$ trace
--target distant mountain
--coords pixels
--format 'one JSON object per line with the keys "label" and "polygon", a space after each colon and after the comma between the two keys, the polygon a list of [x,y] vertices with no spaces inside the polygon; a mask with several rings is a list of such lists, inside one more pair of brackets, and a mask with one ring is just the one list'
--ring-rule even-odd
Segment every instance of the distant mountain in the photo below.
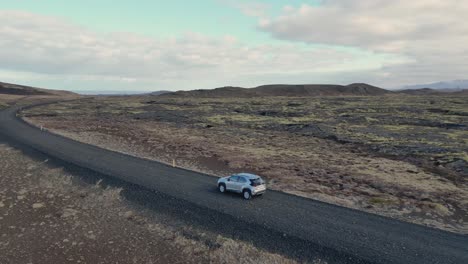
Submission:
{"label": "distant mountain", "polygon": [[406,90],[411,89],[416,89],[429,88],[438,90],[451,91],[459,91],[464,89],[468,89],[468,80],[455,80],[453,81],[446,81],[427,84],[424,84],[410,85],[402,87],[402,89]]}
{"label": "distant mountain", "polygon": [[123,95],[121,96],[128,95],[134,95],[147,94],[150,92],[146,91],[142,91],[120,90],[75,90],[78,94],[87,95],[104,95],[108,96],[117,95]]}
{"label": "distant mountain", "polygon": [[54,90],[39,88],[28,86],[13,84],[8,83],[0,82],[0,94],[21,95],[27,96],[32,95],[74,95],[76,94],[68,91],[57,90]]}
{"label": "distant mountain", "polygon": [[162,90],[158,91],[155,91],[150,93],[150,95],[155,95],[155,96],[164,94],[169,93],[173,92],[172,91]]}
{"label": "distant mountain", "polygon": [[181,91],[164,94],[163,96],[192,97],[249,97],[272,96],[285,96],[292,97],[297,96],[301,97],[306,96],[360,96],[381,95],[388,94],[393,92],[363,83],[355,83],[346,86],[340,85],[317,84],[295,85],[277,84],[260,86],[253,88],[231,87],[224,87],[208,90],[203,90]]}
{"label": "distant mountain", "polygon": [[116,96],[137,95],[158,95],[166,93],[170,93],[172,91],[163,91],[165,90],[151,92],[145,91],[125,90],[80,90],[82,91],[77,91],[77,93],[85,95],[89,95],[108,96]]}
{"label": "distant mountain", "polygon": [[411,95],[439,95],[444,94],[446,93],[441,90],[439,90],[428,88],[422,88],[418,89],[410,89],[400,90],[397,92]]}

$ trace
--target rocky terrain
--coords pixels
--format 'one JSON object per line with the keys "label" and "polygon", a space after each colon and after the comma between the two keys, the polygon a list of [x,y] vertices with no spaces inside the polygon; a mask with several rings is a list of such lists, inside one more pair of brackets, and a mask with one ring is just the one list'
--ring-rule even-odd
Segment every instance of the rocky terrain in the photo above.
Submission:
{"label": "rocky terrain", "polygon": [[23,113],[28,121],[77,140],[133,155],[157,160],[217,175],[243,171],[258,173],[266,178],[271,188],[340,205],[367,211],[456,232],[468,233],[468,185],[467,181],[468,143],[468,101],[466,97],[454,96],[415,96],[392,94],[378,96],[302,97],[281,96],[259,97],[190,97],[167,94],[160,96],[101,97],[79,101],[60,103],[31,109]]}
{"label": "rocky terrain", "polygon": [[13,148],[0,142],[0,219],[0,263],[190,263],[294,263],[296,262],[279,255],[262,251],[247,243],[220,236],[214,233],[188,226],[161,211],[148,210],[127,200],[124,196],[125,189],[107,185],[100,181],[90,181],[86,172],[65,170],[58,165],[36,154],[32,158]]}

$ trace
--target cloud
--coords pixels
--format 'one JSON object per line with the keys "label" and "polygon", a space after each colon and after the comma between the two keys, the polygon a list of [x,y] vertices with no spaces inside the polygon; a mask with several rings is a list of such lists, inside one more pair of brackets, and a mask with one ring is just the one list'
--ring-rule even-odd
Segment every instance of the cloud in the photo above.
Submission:
{"label": "cloud", "polygon": [[303,5],[297,8],[286,6],[283,15],[271,20],[263,20],[260,25],[261,29],[270,33],[279,38],[297,40],[312,43],[322,43],[365,47],[380,51],[402,51],[412,41],[432,41],[437,38],[443,42],[443,38],[457,39],[461,38],[465,39],[468,32],[468,24],[464,23],[464,16],[468,11],[468,2],[452,0],[444,1],[418,0],[410,1],[398,0],[394,1],[380,0],[346,0],[342,1],[332,0],[326,0],[319,6]]}
{"label": "cloud", "polygon": [[281,16],[267,19],[263,18],[259,22],[259,29],[270,34],[275,38],[308,43],[355,47],[370,51],[397,54],[408,58],[414,62],[385,69],[395,83],[435,80],[439,78],[465,78],[468,71],[468,24],[465,17],[468,12],[468,2],[455,0],[440,1],[432,0],[415,0],[411,1],[401,0],[390,1],[384,0],[324,0],[320,6],[303,5],[295,8],[290,6],[285,7]]}
{"label": "cloud", "polygon": [[176,38],[158,39],[131,33],[108,33],[96,32],[74,24],[64,19],[17,11],[0,11],[0,75],[4,80],[17,81],[27,80],[31,85],[41,80],[45,83],[84,85],[96,86],[117,84],[123,87],[144,89],[174,89],[207,88],[224,85],[236,85],[253,86],[275,81],[287,83],[295,83],[301,81],[312,82],[321,76],[337,76],[344,73],[373,71],[389,66],[406,62],[406,58],[382,53],[370,52],[354,49],[332,48],[324,46],[311,46],[288,43],[278,44],[248,45],[229,35],[219,38],[211,38],[201,34],[192,32]]}
{"label": "cloud", "polygon": [[239,10],[244,14],[248,16],[253,17],[261,18],[267,16],[268,12],[271,8],[270,4],[265,3],[261,2],[244,1],[236,0],[217,0],[217,3],[218,2],[225,5]]}
{"label": "cloud", "polygon": [[237,8],[238,8],[245,14],[249,16],[256,17],[265,17],[267,14],[270,7],[268,4],[262,3],[254,3],[251,2],[247,3],[237,4]]}

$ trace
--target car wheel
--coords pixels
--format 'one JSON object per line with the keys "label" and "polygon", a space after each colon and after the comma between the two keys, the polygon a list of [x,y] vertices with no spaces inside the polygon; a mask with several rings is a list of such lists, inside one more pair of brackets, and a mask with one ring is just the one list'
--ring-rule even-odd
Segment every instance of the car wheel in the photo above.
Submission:
{"label": "car wheel", "polygon": [[218,189],[221,193],[225,193],[226,190],[226,186],[223,184],[219,184]]}
{"label": "car wheel", "polygon": [[250,200],[252,196],[250,190],[244,190],[243,193],[243,198],[246,200]]}

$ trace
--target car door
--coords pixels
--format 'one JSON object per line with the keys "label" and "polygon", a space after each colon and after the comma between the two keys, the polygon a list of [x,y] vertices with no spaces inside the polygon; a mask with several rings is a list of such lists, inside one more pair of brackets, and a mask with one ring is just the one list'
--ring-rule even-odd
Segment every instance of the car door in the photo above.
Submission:
{"label": "car door", "polygon": [[244,177],[240,176],[238,182],[236,186],[237,187],[236,190],[238,192],[242,192],[242,190],[243,186],[247,183],[247,179]]}
{"label": "car door", "polygon": [[229,177],[226,183],[226,188],[229,190],[233,191],[237,191],[238,179],[240,178],[237,176],[233,176]]}

